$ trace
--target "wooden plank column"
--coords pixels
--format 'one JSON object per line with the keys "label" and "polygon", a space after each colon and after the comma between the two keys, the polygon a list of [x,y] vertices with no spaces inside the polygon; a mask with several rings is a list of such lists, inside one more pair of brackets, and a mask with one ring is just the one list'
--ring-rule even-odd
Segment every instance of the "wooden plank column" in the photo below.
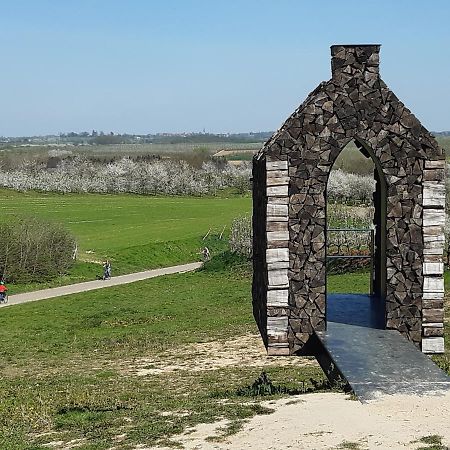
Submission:
{"label": "wooden plank column", "polygon": [[445,236],[444,238],[445,215],[445,160],[425,161],[423,188],[423,236],[424,246],[423,275],[424,279],[422,309],[422,352],[427,353],[444,353],[444,283],[443,274],[444,270],[443,255]]}
{"label": "wooden plank column", "polygon": [[288,277],[289,259],[288,204],[289,200],[288,193],[289,186],[288,165],[287,161],[273,160],[267,159],[266,163],[267,183],[267,220],[266,225],[267,241],[266,258],[268,278],[267,307],[267,317],[268,355],[289,355],[288,330],[288,297],[289,281]]}

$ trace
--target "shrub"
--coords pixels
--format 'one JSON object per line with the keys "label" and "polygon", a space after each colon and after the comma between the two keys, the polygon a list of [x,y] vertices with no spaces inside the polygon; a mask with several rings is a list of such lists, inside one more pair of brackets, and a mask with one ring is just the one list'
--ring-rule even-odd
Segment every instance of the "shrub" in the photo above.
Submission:
{"label": "shrub", "polygon": [[65,272],[72,264],[76,242],[72,235],[61,226],[53,223],[49,223],[37,218],[26,218],[14,217],[0,223],[0,241],[2,245],[0,256],[0,274],[7,282],[30,282],[47,280]]}
{"label": "shrub", "polygon": [[252,221],[251,217],[245,216],[243,217],[239,217],[234,219],[231,226],[231,231],[229,241],[231,251],[236,254],[244,256],[248,258],[252,257]]}

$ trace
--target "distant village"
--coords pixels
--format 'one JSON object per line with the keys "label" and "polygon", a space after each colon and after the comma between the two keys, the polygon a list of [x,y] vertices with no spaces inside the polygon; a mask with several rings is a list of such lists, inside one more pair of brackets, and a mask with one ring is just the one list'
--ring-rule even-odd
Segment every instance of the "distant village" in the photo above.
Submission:
{"label": "distant village", "polygon": [[187,143],[218,142],[241,143],[262,142],[268,139],[273,132],[272,131],[237,133],[222,133],[218,134],[202,132],[168,133],[144,134],[116,134],[113,132],[108,132],[93,130],[90,132],[84,131],[79,133],[75,132],[61,133],[57,135],[32,136],[10,137],[0,137],[0,145],[4,146],[13,147],[52,146],[75,146],[98,145],[129,144],[144,144],[161,143],[168,144]]}

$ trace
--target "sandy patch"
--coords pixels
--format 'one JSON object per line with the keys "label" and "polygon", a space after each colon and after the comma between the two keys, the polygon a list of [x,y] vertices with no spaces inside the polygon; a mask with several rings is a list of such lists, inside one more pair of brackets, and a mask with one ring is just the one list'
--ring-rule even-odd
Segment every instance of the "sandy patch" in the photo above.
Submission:
{"label": "sandy patch", "polygon": [[[224,421],[212,424],[202,424],[172,439],[181,443],[186,450],[210,450],[215,449],[238,450],[253,449],[278,450],[282,449],[319,450],[346,448],[341,446],[344,442],[359,444],[359,449],[412,449],[416,449],[426,445],[412,442],[424,436],[435,435],[442,436],[444,445],[450,445],[450,394],[440,397],[422,397],[398,395],[389,396],[366,404],[350,400],[345,394],[333,393],[322,393],[292,397],[270,402],[263,402],[265,406],[276,410],[272,415],[256,416],[246,423],[241,431],[221,442],[209,442],[205,438],[217,435],[225,425]],[[300,403],[292,402],[299,399]],[[153,447],[162,450],[162,447]]]}
{"label": "sandy patch", "polygon": [[230,367],[248,367],[293,366],[317,365],[316,360],[298,357],[269,357],[259,335],[254,334],[242,336],[234,340],[218,341],[192,344],[179,347],[173,350],[169,350],[161,355],[136,359],[132,361],[126,361],[120,365],[129,373],[140,376],[155,375],[182,370],[186,370],[195,372],[213,370]]}
{"label": "sandy patch", "polygon": [[82,439],[74,439],[68,442],[60,441],[53,441],[49,443],[45,444],[42,444],[43,447],[48,447],[57,450],[70,450],[78,448],[86,444],[86,439],[84,438],[80,438]]}

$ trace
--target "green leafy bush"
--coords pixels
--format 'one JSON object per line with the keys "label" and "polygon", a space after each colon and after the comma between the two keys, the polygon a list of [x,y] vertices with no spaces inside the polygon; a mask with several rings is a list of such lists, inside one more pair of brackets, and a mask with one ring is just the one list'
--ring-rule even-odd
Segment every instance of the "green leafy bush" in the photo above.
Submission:
{"label": "green leafy bush", "polygon": [[47,280],[65,272],[73,264],[76,245],[74,237],[64,228],[60,225],[32,217],[13,217],[9,216],[0,223],[0,277],[9,282],[30,282]]}

